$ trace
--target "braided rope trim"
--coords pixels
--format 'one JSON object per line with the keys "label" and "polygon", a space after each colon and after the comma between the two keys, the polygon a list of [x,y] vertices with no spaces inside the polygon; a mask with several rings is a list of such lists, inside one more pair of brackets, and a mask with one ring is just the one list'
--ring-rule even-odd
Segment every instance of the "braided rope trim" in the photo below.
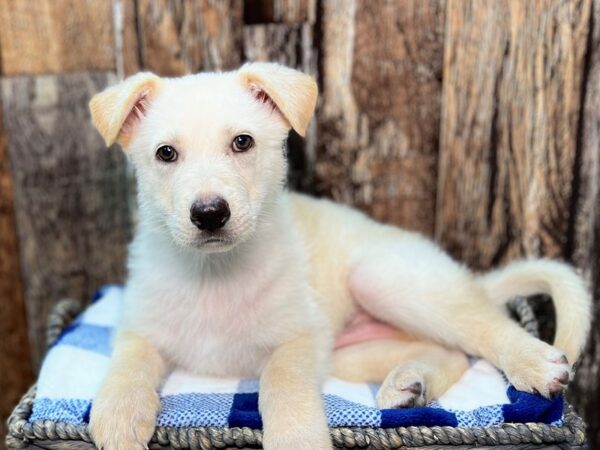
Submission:
{"label": "braided rope trim", "polygon": [[82,305],[78,302],[72,299],[63,299],[56,304],[48,316],[46,327],[46,344],[48,348],[56,341],[62,332],[75,318],[83,309]]}
{"label": "braided rope trim", "polygon": [[[566,443],[575,447],[585,443],[585,424],[570,405],[566,405],[564,424],[560,427],[540,423],[508,424],[486,427],[403,427],[387,429],[379,428],[331,428],[330,433],[335,447],[350,448],[396,449],[402,447],[417,447],[447,445],[486,445],[553,444]],[[44,421],[29,422],[36,390],[34,385],[23,397],[8,419],[8,434],[6,442],[8,449],[23,449],[36,440],[47,441],[76,441],[88,443],[93,449],[93,443],[87,425],[74,425],[60,422]],[[151,442],[150,448],[166,447],[198,450],[232,447],[260,447],[262,443],[262,431],[258,429],[210,427],[186,428],[157,427]],[[48,340],[50,344],[58,337],[60,329],[69,323],[80,309],[74,301],[62,301],[55,308],[48,321]],[[510,305],[517,313],[526,329],[537,331],[537,324],[530,309],[523,299]]]}

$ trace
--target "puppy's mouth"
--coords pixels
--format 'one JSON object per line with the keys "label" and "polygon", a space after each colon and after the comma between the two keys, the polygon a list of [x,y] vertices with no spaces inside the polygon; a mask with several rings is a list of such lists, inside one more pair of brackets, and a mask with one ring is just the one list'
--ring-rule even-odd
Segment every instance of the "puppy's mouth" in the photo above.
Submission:
{"label": "puppy's mouth", "polygon": [[222,244],[226,244],[230,243],[229,241],[221,237],[210,237],[200,241],[200,245]]}
{"label": "puppy's mouth", "polygon": [[213,244],[217,242],[219,243],[226,242],[225,239],[218,237],[213,237],[205,239],[202,242],[202,244]]}
{"label": "puppy's mouth", "polygon": [[234,246],[235,242],[231,237],[222,235],[209,235],[207,236],[202,236],[198,238],[195,244],[196,248],[200,250],[209,251],[225,251],[229,249]]}

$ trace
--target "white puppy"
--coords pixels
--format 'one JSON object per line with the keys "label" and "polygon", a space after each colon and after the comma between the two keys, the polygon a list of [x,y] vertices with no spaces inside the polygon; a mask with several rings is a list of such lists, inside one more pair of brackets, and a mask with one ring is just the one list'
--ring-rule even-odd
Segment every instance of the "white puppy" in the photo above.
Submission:
{"label": "white puppy", "polygon": [[[263,447],[276,450],[332,448],[321,398],[321,384],[332,368],[336,375],[353,380],[384,381],[377,399],[381,407],[400,407],[420,404],[443,393],[468,367],[464,352],[484,357],[502,369],[517,388],[549,396],[562,390],[570,379],[570,364],[578,358],[590,327],[590,297],[581,279],[567,265],[549,261],[522,261],[482,276],[473,274],[420,235],[375,222],[350,208],[284,191],[286,164],[283,146],[290,127],[303,135],[311,118],[317,98],[317,85],[308,75],[278,65],[254,63],[232,72],[201,74],[169,79],[142,72],[95,96],[90,103],[93,122],[108,144],[119,142],[134,165],[138,178],[139,224],[130,250],[124,311],[110,370],[93,404],[90,428],[97,445],[105,450],[145,448],[153,433],[159,402],[157,391],[168,368],[175,365],[200,374],[260,378],[259,406],[264,425]],[[554,298],[558,320],[555,348],[531,337],[507,317],[503,304],[513,296],[547,292]],[[362,319],[369,339],[350,338],[332,354],[333,343],[348,323],[356,324],[357,313]],[[396,330],[371,327],[365,320],[379,319]]]}

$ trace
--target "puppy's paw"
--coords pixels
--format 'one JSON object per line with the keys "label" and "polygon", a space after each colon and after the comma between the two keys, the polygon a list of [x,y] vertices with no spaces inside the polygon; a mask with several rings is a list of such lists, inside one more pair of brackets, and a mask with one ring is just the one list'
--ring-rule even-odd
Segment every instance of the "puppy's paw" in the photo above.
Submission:
{"label": "puppy's paw", "polygon": [[333,446],[330,435],[329,429],[326,425],[313,426],[301,431],[296,431],[288,429],[283,429],[277,432],[265,432],[263,436],[263,448],[266,450],[304,450],[308,449],[321,450],[333,450]]}
{"label": "puppy's paw", "polygon": [[424,378],[418,370],[399,367],[390,373],[383,382],[376,396],[376,404],[381,409],[402,408],[406,408],[422,406],[426,405],[426,391]]}
{"label": "puppy's paw", "polygon": [[553,397],[562,393],[566,388],[573,375],[571,367],[565,355],[559,350],[541,341],[533,339],[522,346],[521,350],[512,352],[508,357],[504,358],[505,363],[503,368],[510,382],[519,390],[539,394],[547,398]]}
{"label": "puppy's paw", "polygon": [[154,432],[156,416],[160,406],[160,401],[157,393],[153,390],[134,385],[130,386],[126,383],[120,383],[109,379],[102,386],[92,405],[89,428],[93,439],[97,447],[102,450],[140,450],[148,448],[148,444]]}

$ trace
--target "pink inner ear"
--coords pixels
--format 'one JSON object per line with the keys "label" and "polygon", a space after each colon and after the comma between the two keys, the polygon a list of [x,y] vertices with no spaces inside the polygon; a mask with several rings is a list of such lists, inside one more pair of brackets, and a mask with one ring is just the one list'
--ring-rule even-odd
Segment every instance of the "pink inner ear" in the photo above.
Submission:
{"label": "pink inner ear", "polygon": [[146,115],[148,109],[150,105],[149,101],[147,97],[148,93],[144,91],[139,97],[127,116],[121,128],[121,134],[131,135],[132,133]]}
{"label": "pink inner ear", "polygon": [[273,110],[279,111],[278,107],[268,94],[264,90],[259,87],[255,85],[251,85],[250,88],[251,92],[255,99],[271,108]]}

